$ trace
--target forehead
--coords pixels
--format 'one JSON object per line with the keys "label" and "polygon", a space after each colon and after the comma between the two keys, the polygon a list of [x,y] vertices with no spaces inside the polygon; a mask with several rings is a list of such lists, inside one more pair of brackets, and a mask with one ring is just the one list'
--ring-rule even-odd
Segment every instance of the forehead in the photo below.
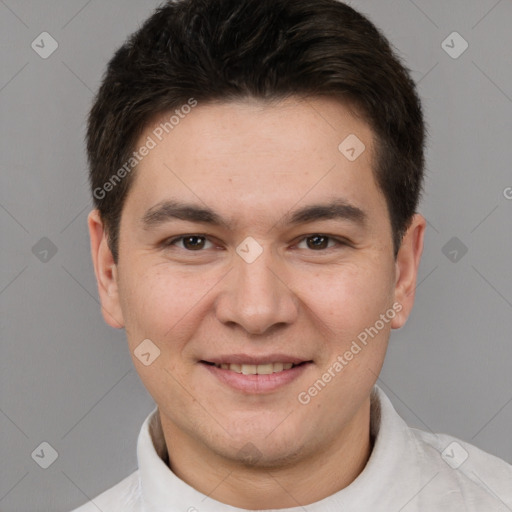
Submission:
{"label": "forehead", "polygon": [[372,170],[373,132],[365,121],[355,116],[353,111],[334,99],[320,98],[305,100],[291,98],[277,103],[248,100],[225,103],[198,104],[193,109],[179,112],[180,116],[169,113],[154,121],[140,137],[137,146],[151,145],[152,149],[141,160],[137,167],[127,202],[140,213],[168,198],[200,202],[231,213],[250,208],[261,215],[281,204],[288,209],[302,201],[318,202],[327,197],[339,197],[352,204],[365,204],[371,209],[372,203],[384,201],[375,183]]}

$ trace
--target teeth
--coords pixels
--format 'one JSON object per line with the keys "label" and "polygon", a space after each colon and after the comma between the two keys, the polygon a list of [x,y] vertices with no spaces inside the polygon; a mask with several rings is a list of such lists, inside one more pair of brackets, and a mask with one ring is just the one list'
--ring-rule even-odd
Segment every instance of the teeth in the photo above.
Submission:
{"label": "teeth", "polygon": [[257,374],[261,375],[265,375],[272,374],[273,372],[273,366],[275,366],[271,363],[267,364],[258,365],[256,370]]}
{"label": "teeth", "polygon": [[258,373],[257,372],[258,365],[248,365],[242,364],[241,367],[241,373],[245,375],[254,374]]}
{"label": "teeth", "polygon": [[214,366],[225,370],[229,370],[246,375],[252,375],[256,374],[261,375],[267,375],[285,370],[289,370],[294,366],[293,363],[284,363],[281,362],[277,363],[267,363],[258,365],[250,364],[217,364]]}

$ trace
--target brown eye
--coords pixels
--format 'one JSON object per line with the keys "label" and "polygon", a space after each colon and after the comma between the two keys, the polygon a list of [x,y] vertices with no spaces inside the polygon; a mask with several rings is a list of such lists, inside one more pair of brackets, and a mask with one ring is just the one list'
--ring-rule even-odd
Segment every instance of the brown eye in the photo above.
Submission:
{"label": "brown eye", "polygon": [[323,249],[327,248],[328,244],[329,237],[321,235],[315,235],[306,238],[308,247],[312,249]]}
{"label": "brown eye", "polygon": [[205,236],[197,235],[185,235],[183,236],[174,238],[174,239],[164,242],[164,246],[167,247],[177,246],[181,242],[182,244],[180,248],[193,252],[193,251],[198,252],[205,248],[205,244],[209,242]]}
{"label": "brown eye", "polygon": [[205,239],[204,237],[196,236],[188,236],[183,238],[183,244],[185,248],[192,250],[196,250],[201,249],[204,247],[205,243]]}
{"label": "brown eye", "polygon": [[[347,244],[343,240],[339,239],[329,236],[321,234],[314,234],[302,238],[298,245],[300,249],[301,248],[309,249],[318,252],[328,249],[332,249],[338,246],[341,247]],[[301,247],[299,246],[305,242],[307,247]]]}

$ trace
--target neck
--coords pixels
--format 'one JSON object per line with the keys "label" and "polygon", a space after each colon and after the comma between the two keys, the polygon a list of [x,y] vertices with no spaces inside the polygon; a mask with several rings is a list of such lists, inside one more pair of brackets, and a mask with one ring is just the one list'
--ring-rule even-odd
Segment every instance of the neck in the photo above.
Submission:
{"label": "neck", "polygon": [[227,458],[198,442],[182,431],[164,415],[160,413],[160,419],[168,455],[167,464],[176,476],[210,498],[235,507],[253,510],[287,508],[303,506],[319,501],[341,490],[351,484],[363,470],[370,456],[373,442],[370,433],[370,398],[368,398],[345,428],[331,439],[327,436],[328,440],[319,439],[317,446],[308,451],[308,447],[304,447],[292,463],[268,466],[247,466],[240,462]]}

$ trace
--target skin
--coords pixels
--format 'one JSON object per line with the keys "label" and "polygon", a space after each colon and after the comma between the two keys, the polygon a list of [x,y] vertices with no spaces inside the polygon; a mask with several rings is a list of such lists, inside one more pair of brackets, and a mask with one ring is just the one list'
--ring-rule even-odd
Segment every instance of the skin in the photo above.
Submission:
{"label": "skin", "polygon": [[[401,328],[412,309],[426,222],[419,213],[413,217],[396,259],[393,254],[392,233],[385,198],[376,184],[371,168],[373,148],[371,128],[341,103],[331,98],[300,99],[290,98],[274,105],[254,100],[198,105],[140,163],[122,213],[118,265],[114,263],[99,212],[92,211],[88,219],[94,264],[104,317],[109,326],[125,328],[134,364],[145,386],[157,403],[172,470],[187,483],[216,500],[245,509],[285,508],[314,503],[348,486],[363,470],[371,452],[370,425],[370,392],[381,370],[391,329]],[[244,393],[228,387],[208,372],[200,359],[239,352],[249,354],[287,353],[312,361],[295,380],[270,393]],[[140,222],[146,211],[164,199],[174,199],[209,207],[233,224],[232,229],[173,219],[147,231]],[[364,227],[348,220],[330,219],[295,225],[278,224],[290,210],[340,197],[365,211],[369,223]],[[365,329],[373,325],[396,302],[402,310],[305,406],[296,397],[310,388]],[[356,134],[367,149],[352,163],[337,148],[349,134]],[[138,345],[148,337],[160,350],[160,356],[147,367],[133,354]],[[248,263],[235,252],[238,245],[251,235],[264,251],[254,262]],[[187,244],[179,240],[174,246],[162,247],[163,240],[190,234],[206,235],[207,239]],[[319,249],[310,240],[317,233],[347,241],[339,245],[332,239]],[[250,442],[259,460],[247,464],[239,450]],[[154,127],[150,126],[139,139],[142,145]]]}

